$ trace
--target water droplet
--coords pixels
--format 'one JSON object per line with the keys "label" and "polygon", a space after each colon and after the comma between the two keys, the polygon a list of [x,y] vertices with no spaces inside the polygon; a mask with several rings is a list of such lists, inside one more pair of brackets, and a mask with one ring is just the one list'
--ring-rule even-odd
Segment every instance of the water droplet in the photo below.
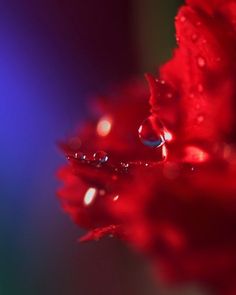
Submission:
{"label": "water droplet", "polygon": [[99,162],[100,163],[106,163],[108,160],[109,159],[107,153],[103,151],[99,151],[95,153],[94,152],[93,158],[94,160]]}
{"label": "water droplet", "polygon": [[129,163],[126,163],[122,162],[120,163],[122,167],[127,168],[129,167]]}
{"label": "water droplet", "polygon": [[86,155],[84,154],[82,154],[80,158],[80,160],[84,161],[87,160],[88,160]]}
{"label": "water droplet", "polygon": [[206,63],[206,60],[201,56],[200,55],[197,59],[197,63],[200,68],[201,68],[205,67]]}
{"label": "water droplet", "polygon": [[96,196],[97,192],[97,189],[92,187],[90,188],[86,191],[86,192],[84,196],[84,200],[83,201],[85,206],[87,206],[91,205],[91,204],[94,200]]}
{"label": "water droplet", "polygon": [[138,130],[140,139],[143,144],[149,147],[156,148],[161,147],[165,142],[164,135],[163,126],[159,119],[155,118],[154,116],[150,116],[145,120],[139,128]]}
{"label": "water droplet", "polygon": [[186,17],[185,16],[181,16],[180,18],[180,22],[184,23],[186,21]]}
{"label": "water droplet", "polygon": [[84,157],[83,153],[79,152],[77,152],[74,154],[74,158],[77,159],[82,159],[83,155]]}

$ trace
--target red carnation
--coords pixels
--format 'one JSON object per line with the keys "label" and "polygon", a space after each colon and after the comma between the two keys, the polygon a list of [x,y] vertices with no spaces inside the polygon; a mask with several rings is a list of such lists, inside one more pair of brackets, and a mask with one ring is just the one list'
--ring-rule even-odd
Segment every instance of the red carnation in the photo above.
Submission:
{"label": "red carnation", "polygon": [[190,0],[180,10],[176,18],[176,24],[178,47],[175,51],[173,59],[161,68],[157,76],[146,75],[151,94],[148,106],[146,87],[139,81],[133,81],[115,90],[116,95],[99,98],[95,108],[100,117],[87,123],[74,138],[61,145],[69,161],[69,165],[60,170],[59,174],[65,185],[58,193],[63,207],[78,225],[90,230],[81,240],[98,239],[107,234],[115,235],[129,243],[149,257],[158,275],[171,282],[197,282],[212,290],[214,294],[229,295],[236,295],[236,187],[235,124],[236,68],[235,64],[236,50],[236,2],[232,0]]}

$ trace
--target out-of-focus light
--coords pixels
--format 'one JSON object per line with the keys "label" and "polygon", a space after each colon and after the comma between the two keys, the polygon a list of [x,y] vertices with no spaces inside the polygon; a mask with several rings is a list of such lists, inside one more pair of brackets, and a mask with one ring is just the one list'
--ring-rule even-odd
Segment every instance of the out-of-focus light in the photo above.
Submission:
{"label": "out-of-focus light", "polygon": [[112,127],[112,122],[111,118],[107,117],[102,117],[99,121],[97,125],[97,131],[98,135],[103,137],[107,136],[110,132]]}
{"label": "out-of-focus light", "polygon": [[117,201],[119,199],[119,195],[115,195],[117,196],[114,196],[113,201]]}
{"label": "out-of-focus light", "polygon": [[84,196],[84,205],[89,206],[94,200],[96,196],[97,190],[94,188],[89,188],[86,192]]}
{"label": "out-of-focus light", "polygon": [[196,163],[201,163],[207,161],[209,158],[209,154],[200,148],[195,146],[187,146],[185,150],[185,156],[184,160],[187,162]]}

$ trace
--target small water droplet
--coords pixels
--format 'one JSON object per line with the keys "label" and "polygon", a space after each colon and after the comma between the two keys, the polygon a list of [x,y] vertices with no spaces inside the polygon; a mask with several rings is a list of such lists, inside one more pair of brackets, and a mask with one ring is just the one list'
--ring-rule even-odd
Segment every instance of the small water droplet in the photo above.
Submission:
{"label": "small water droplet", "polygon": [[127,163],[121,162],[121,166],[125,168],[128,168],[129,167],[129,163]]}
{"label": "small water droplet", "polygon": [[163,128],[163,126],[159,119],[155,118],[154,116],[150,116],[145,120],[139,128],[138,130],[140,139],[143,144],[149,147],[156,148],[161,147],[165,142]]}
{"label": "small water droplet", "polygon": [[80,159],[84,161],[87,160],[88,160],[86,155],[84,154],[82,154],[80,158]]}
{"label": "small water droplet", "polygon": [[197,63],[200,68],[202,68],[206,66],[206,60],[201,56],[200,55],[197,59]]}
{"label": "small water droplet", "polygon": [[180,18],[180,22],[184,23],[186,21],[186,17],[185,16],[181,16]]}
{"label": "small water droplet", "polygon": [[95,153],[94,152],[93,158],[94,160],[99,162],[100,163],[106,163],[108,160],[109,159],[107,153],[103,151],[99,151]]}
{"label": "small water droplet", "polygon": [[75,160],[76,159],[80,159],[84,156],[83,153],[79,152],[76,152],[74,155]]}

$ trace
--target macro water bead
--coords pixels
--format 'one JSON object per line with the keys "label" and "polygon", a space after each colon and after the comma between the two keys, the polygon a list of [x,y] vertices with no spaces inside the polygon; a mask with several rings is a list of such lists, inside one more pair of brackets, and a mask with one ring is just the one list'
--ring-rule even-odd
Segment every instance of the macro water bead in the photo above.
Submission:
{"label": "macro water bead", "polygon": [[138,131],[141,142],[145,145],[152,148],[156,148],[160,147],[165,143],[163,126],[161,122],[153,116],[149,116],[146,120],[145,119],[139,128]]}

